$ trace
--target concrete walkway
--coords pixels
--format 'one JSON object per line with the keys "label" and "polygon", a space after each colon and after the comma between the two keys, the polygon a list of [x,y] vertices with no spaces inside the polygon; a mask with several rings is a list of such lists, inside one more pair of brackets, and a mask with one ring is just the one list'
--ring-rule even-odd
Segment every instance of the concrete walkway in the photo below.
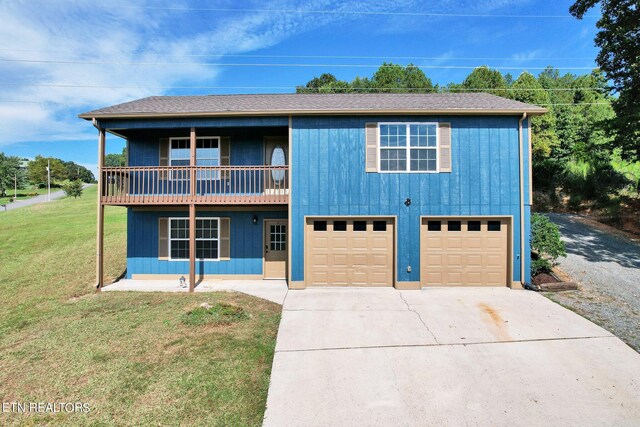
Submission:
{"label": "concrete walkway", "polygon": [[[41,203],[48,201],[48,195],[46,194],[45,194],[22,200],[15,201],[11,203],[6,203],[6,210],[12,210]],[[51,191],[51,201],[63,198],[66,196],[64,190]],[[83,184],[83,190],[90,186],[96,184]],[[6,211],[4,207],[0,207],[0,212]]]}
{"label": "concrete walkway", "polygon": [[[200,292],[233,291],[243,293],[274,302],[282,305],[288,290],[287,285],[285,280],[204,280],[196,286],[195,291]],[[178,280],[140,280],[124,279],[104,287],[103,291],[169,292],[188,292],[188,287],[180,288]]]}
{"label": "concrete walkway", "polygon": [[380,425],[422,426],[427,425],[522,426],[539,425],[636,425],[640,417],[640,355],[605,330],[535,293],[498,288],[489,289],[469,288],[398,291],[391,289],[367,289],[329,288],[290,291],[286,297],[276,348],[264,422],[265,426]]}

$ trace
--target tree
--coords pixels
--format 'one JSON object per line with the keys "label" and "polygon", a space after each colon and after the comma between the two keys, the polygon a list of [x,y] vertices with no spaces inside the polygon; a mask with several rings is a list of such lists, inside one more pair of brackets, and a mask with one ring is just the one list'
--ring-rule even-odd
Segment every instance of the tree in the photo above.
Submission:
{"label": "tree", "polygon": [[396,64],[384,62],[374,74],[372,78],[372,86],[376,92],[400,92],[404,93],[417,92],[432,92],[434,88],[432,82],[424,73],[421,69],[409,63],[406,67]]}
{"label": "tree", "polygon": [[8,189],[14,188],[17,177],[18,186],[21,187],[24,185],[24,172],[21,167],[22,159],[16,156],[6,156],[4,153],[0,152],[0,196],[5,197]]}
{"label": "tree", "polygon": [[462,84],[462,88],[468,91],[489,93],[501,96],[507,96],[507,83],[500,71],[491,69],[485,65],[474,69],[465,79]]}
{"label": "tree", "polygon": [[67,196],[76,198],[82,196],[83,186],[83,182],[79,179],[77,179],[72,181],[66,180],[62,183],[62,187]]}
{"label": "tree", "polygon": [[405,66],[384,62],[371,78],[363,77],[357,77],[349,83],[343,80],[338,80],[334,75],[326,73],[312,79],[304,86],[297,86],[296,93],[374,93],[387,92],[402,93],[419,92],[421,93],[437,91],[430,80],[419,67],[412,64]]}
{"label": "tree", "polygon": [[328,73],[324,73],[319,77],[315,77],[311,80],[304,86],[296,86],[296,93],[328,93],[333,91],[334,87],[338,87],[344,89],[346,84],[348,87],[348,82],[342,81],[338,81],[336,77],[332,74]]}
{"label": "tree", "polygon": [[578,19],[582,19],[588,10],[599,4],[601,9],[601,16],[596,25],[600,31],[596,34],[595,43],[601,49],[596,60],[605,75],[613,84],[613,88],[619,95],[617,99],[612,102],[616,115],[610,120],[612,127],[616,129],[615,138],[616,145],[622,148],[623,157],[634,159],[640,159],[640,72],[638,60],[640,56],[640,9],[637,0],[577,0],[570,8],[570,13]]}
{"label": "tree", "polygon": [[607,125],[615,115],[607,91],[602,89],[606,87],[606,80],[600,71],[595,71],[591,74],[577,77],[573,84],[575,89],[572,109],[573,115],[573,134],[574,138],[571,142],[572,155],[577,160],[594,162],[601,161],[609,162],[612,150],[610,134],[612,130]]}
{"label": "tree", "polygon": [[95,182],[95,178],[92,172],[85,167],[77,164],[72,161],[63,162],[65,169],[66,175],[68,179],[79,179],[83,182],[89,183],[91,182]]}
{"label": "tree", "polygon": [[122,150],[121,154],[110,153],[105,156],[105,166],[114,167],[122,167],[126,166],[127,153],[127,149],[125,145]]}
{"label": "tree", "polygon": [[28,177],[32,184],[38,185],[40,184],[47,183],[47,169],[48,162],[50,162],[51,170],[51,181],[57,180],[60,181],[67,178],[67,171],[62,161],[56,158],[46,158],[41,156],[37,156],[34,160],[29,163],[27,168],[28,172]]}
{"label": "tree", "polygon": [[[549,156],[554,148],[558,146],[558,139],[555,131],[556,123],[555,117],[552,111],[541,116],[531,117],[532,145],[533,160],[537,161],[541,160]],[[515,100],[544,107],[548,107],[550,103],[550,98],[548,94],[533,75],[527,72],[523,72],[513,84],[512,96]]]}

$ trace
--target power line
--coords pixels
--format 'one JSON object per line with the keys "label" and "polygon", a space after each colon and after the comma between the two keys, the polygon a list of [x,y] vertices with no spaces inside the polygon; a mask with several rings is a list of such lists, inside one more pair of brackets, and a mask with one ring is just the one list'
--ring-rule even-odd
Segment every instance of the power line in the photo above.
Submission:
{"label": "power line", "polygon": [[[388,16],[429,17],[441,17],[446,18],[450,17],[479,18],[507,18],[530,19],[576,19],[570,15],[529,15],[507,14],[479,14],[424,12],[414,12],[372,11],[334,10],[292,9],[269,9],[247,8],[217,8],[195,7],[179,7],[157,6],[120,5],[116,8],[127,9],[136,9],[178,11],[191,12],[189,11],[208,12],[249,13],[274,13],[307,14],[342,15]],[[598,16],[589,15],[582,18],[597,19]]]}
{"label": "power line", "polygon": [[[339,68],[392,68],[399,67],[399,65],[356,64],[313,64],[291,63],[235,63],[213,62],[138,62],[128,61],[124,62],[110,61],[50,60],[28,59],[0,58],[1,62],[35,63],[58,64],[89,65],[128,65],[151,66],[208,66],[231,67],[273,67],[284,68],[288,67],[301,68],[328,68],[332,67]],[[436,65],[435,65],[412,65],[417,68],[432,69],[474,69],[479,66]],[[497,66],[489,66],[489,68],[508,70],[519,70],[523,69],[544,70],[549,67]],[[585,67],[556,67],[556,69],[573,70],[592,70],[599,67]]]}
{"label": "power line", "polygon": [[[426,60],[499,60],[522,61],[549,60],[594,60],[594,57],[537,57],[527,58],[501,57],[454,57],[432,56],[389,56],[381,55],[363,56],[341,55],[288,55],[266,54],[234,54],[222,53],[190,54],[182,54],[177,57],[216,57],[220,56],[231,57],[264,58],[314,59],[403,59]],[[24,49],[0,48],[0,51],[7,51],[37,53],[50,54],[67,54],[70,52]],[[149,54],[133,54],[133,56],[141,56]]]}
{"label": "power line", "polygon": [[[38,87],[61,88],[72,88],[113,89],[162,89],[166,90],[175,89],[232,89],[255,90],[262,90],[266,89],[279,90],[296,89],[299,87],[305,89],[313,89],[302,85],[294,86],[161,86],[111,85],[68,84],[22,83],[14,82],[8,83],[0,83],[0,86],[17,86]],[[451,92],[478,92],[501,91],[567,91],[590,90],[595,91],[607,89],[587,87],[567,88],[462,88],[449,88],[441,85],[440,90]],[[430,90],[426,88],[404,87],[357,87],[359,88],[348,88],[353,91],[372,90],[418,90],[422,89],[426,91]]]}

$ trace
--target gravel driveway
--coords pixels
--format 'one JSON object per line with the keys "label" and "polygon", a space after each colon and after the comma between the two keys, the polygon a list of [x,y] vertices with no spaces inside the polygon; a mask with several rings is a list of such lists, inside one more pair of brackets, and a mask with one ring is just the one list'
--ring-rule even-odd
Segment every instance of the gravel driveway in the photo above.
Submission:
{"label": "gravel driveway", "polygon": [[567,257],[560,259],[560,268],[571,276],[581,285],[579,290],[545,294],[551,299],[573,310],[603,327],[616,335],[640,353],[640,243],[632,241],[607,227],[575,215],[561,214],[549,214],[550,219],[559,226],[567,247]]}

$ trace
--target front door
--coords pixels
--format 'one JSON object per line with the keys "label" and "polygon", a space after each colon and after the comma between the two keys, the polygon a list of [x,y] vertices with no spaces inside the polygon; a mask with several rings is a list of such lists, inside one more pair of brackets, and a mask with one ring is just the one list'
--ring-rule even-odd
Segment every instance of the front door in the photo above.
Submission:
{"label": "front door", "polygon": [[265,165],[283,166],[287,165],[288,155],[287,149],[288,139],[287,137],[265,137],[264,141],[265,153]]}
{"label": "front door", "polygon": [[288,141],[287,137],[265,137],[264,142],[265,154],[265,165],[283,168],[272,168],[265,177],[265,194],[286,194],[288,191],[288,177],[287,170],[283,167],[288,165],[288,154],[287,145]]}
{"label": "front door", "polygon": [[264,220],[265,230],[264,271],[264,275],[265,279],[286,279],[287,273],[287,220]]}

